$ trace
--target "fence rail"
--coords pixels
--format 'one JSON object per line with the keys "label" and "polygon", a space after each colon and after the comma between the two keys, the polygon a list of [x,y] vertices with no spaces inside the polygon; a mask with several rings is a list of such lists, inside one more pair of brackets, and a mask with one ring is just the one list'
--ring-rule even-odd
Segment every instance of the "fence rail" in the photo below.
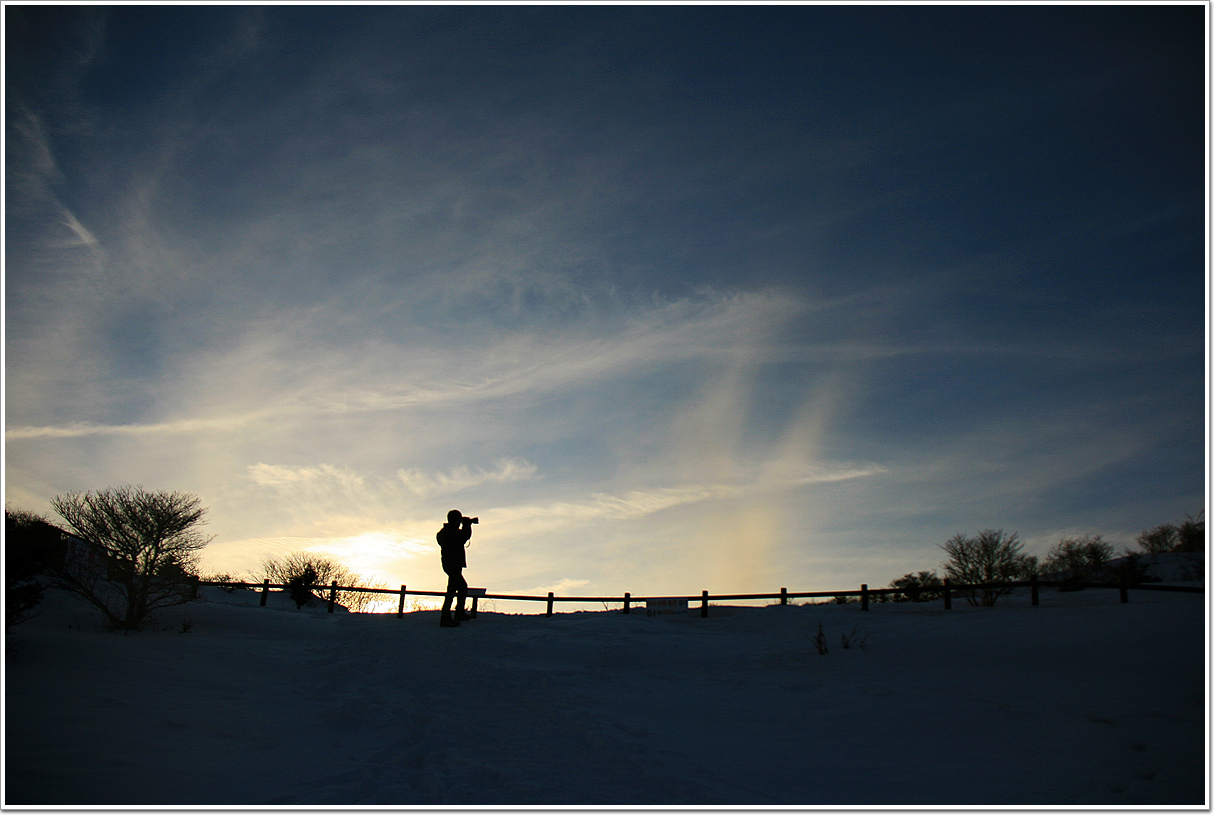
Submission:
{"label": "fence rail", "polygon": [[[472,597],[472,614],[477,612],[477,601],[481,598],[520,601],[547,602],[546,616],[552,616],[555,602],[607,603],[623,603],[622,613],[629,614],[633,603],[659,599],[686,599],[689,603],[700,599],[700,617],[707,617],[710,601],[777,599],[786,606],[789,600],[803,598],[840,598],[859,597],[862,610],[867,612],[870,598],[888,595],[939,595],[946,610],[951,609],[954,596],[980,591],[1030,587],[1032,606],[1039,606],[1039,587],[1056,587],[1072,589],[1091,588],[1118,589],[1121,603],[1128,603],[1129,590],[1164,591],[1191,593],[1204,593],[1204,586],[1182,586],[1148,583],[1107,583],[1036,579],[976,584],[952,584],[946,577],[942,586],[921,588],[916,591],[903,588],[870,588],[863,583],[858,590],[803,592],[789,592],[785,587],[776,593],[711,594],[705,589],[698,595],[667,595],[635,596],[627,592],[620,596],[556,596],[551,592],[545,595],[478,594]],[[444,597],[444,591],[408,590],[405,584],[396,589],[339,586],[335,580],[330,586],[305,586],[309,591],[328,590],[328,613],[334,613],[338,592],[357,592],[375,594],[399,595],[398,617],[403,616],[406,595]],[[258,583],[231,581],[198,581],[198,585],[261,589],[260,605],[265,606],[271,589],[284,590],[291,587],[286,584],[271,584],[268,579]]]}

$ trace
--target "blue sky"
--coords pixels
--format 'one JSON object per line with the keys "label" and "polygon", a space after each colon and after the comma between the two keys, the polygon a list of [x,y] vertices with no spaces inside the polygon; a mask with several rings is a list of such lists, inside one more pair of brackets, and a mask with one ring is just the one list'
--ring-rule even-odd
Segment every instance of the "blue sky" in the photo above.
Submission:
{"label": "blue sky", "polygon": [[451,507],[482,517],[468,553],[470,582],[500,592],[661,594],[842,589],[940,565],[940,544],[959,531],[1012,530],[1039,556],[1064,536],[1095,533],[1126,547],[1142,529],[1202,511],[1205,500],[1205,6],[681,6],[61,7],[6,4],[5,502],[43,512],[54,494],[128,484],[195,492],[210,509],[205,569],[247,574],[267,556],[315,549],[384,584],[436,590],[444,585],[433,534]]}

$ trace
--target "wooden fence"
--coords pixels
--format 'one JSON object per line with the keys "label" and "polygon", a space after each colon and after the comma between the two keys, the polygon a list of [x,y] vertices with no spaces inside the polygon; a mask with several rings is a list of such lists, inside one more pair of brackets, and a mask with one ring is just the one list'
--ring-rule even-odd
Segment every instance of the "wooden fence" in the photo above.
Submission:
{"label": "wooden fence", "polygon": [[[954,597],[984,590],[999,590],[1026,587],[1030,589],[1032,606],[1039,606],[1040,587],[1118,589],[1121,603],[1128,603],[1130,590],[1165,591],[1192,593],[1204,593],[1203,586],[1178,586],[1150,583],[1103,583],[1032,579],[1028,580],[978,584],[953,584],[946,577],[942,586],[921,588],[918,593],[940,596],[944,609],[951,609]],[[728,594],[711,595],[706,589],[699,595],[684,596],[689,603],[700,600],[700,617],[707,617],[710,601],[778,599],[781,605],[787,605],[790,599],[809,598],[859,598],[861,610],[868,611],[870,598],[888,595],[911,595],[915,593],[904,588],[885,588],[871,589],[863,583],[858,590],[815,592],[791,592],[782,587],[778,593]],[[630,614],[632,604],[654,599],[682,599],[683,595],[635,596],[627,592],[620,596],[574,596],[556,597],[552,591],[545,596],[478,593],[472,597],[471,613],[475,615],[479,598],[521,601],[546,602],[546,616],[552,616],[555,602],[603,603],[623,603],[622,614]],[[399,595],[397,617],[403,617],[406,595],[444,597],[445,591],[407,591],[406,585],[391,589],[339,586],[335,580],[330,586],[310,586],[308,590],[328,591],[328,613],[334,612],[339,591]],[[285,590],[289,587],[284,584],[271,584],[267,578],[261,584],[230,581],[199,581],[199,585],[261,589],[260,605],[265,606],[271,589]]]}

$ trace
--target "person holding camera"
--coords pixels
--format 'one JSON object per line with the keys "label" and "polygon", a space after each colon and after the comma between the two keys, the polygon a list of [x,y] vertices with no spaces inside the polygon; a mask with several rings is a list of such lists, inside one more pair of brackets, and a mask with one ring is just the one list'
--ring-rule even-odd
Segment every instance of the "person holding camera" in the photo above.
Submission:
{"label": "person holding camera", "polygon": [[[466,567],[465,545],[472,535],[471,524],[479,524],[479,518],[464,517],[460,511],[453,509],[447,515],[447,521],[438,532],[436,537],[441,550],[441,559],[443,571],[448,575],[448,581],[440,621],[441,627],[456,627],[462,621],[472,619],[465,611],[468,584],[461,574],[462,569]],[[451,612],[452,601],[458,595],[458,605],[454,617]]]}

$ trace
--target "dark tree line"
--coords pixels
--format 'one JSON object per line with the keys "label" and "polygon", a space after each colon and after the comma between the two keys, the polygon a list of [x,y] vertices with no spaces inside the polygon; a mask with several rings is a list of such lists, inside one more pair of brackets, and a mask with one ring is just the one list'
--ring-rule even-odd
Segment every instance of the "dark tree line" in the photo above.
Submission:
{"label": "dark tree line", "polygon": [[[891,582],[889,587],[900,591],[889,596],[892,601],[928,601],[942,598],[945,578],[958,585],[1021,581],[1040,574],[1064,573],[1068,582],[1075,585],[1090,582],[1122,582],[1132,585],[1147,581],[1147,567],[1139,560],[1140,552],[1127,551],[1117,564],[1114,547],[1098,535],[1064,539],[1050,549],[1044,561],[1025,553],[1016,533],[1007,534],[1000,530],[984,530],[973,537],[960,533],[941,546],[949,558],[942,564],[944,579],[933,570],[909,573]],[[1145,553],[1204,551],[1204,520],[1198,515],[1177,524],[1165,523],[1142,532],[1136,540]],[[998,597],[1012,590],[993,587],[961,589],[959,593],[972,605],[993,606]]]}
{"label": "dark tree line", "polygon": [[62,539],[63,532],[44,518],[32,512],[5,509],[5,581],[6,625],[13,625],[30,617],[42,599],[48,573],[56,562],[62,559],[63,544]]}
{"label": "dark tree line", "polygon": [[1205,547],[1205,534],[1203,513],[1199,513],[1197,517],[1187,516],[1185,520],[1177,524],[1165,523],[1145,531],[1139,535],[1137,542],[1145,551],[1153,554],[1169,552],[1192,552],[1203,551]]}

